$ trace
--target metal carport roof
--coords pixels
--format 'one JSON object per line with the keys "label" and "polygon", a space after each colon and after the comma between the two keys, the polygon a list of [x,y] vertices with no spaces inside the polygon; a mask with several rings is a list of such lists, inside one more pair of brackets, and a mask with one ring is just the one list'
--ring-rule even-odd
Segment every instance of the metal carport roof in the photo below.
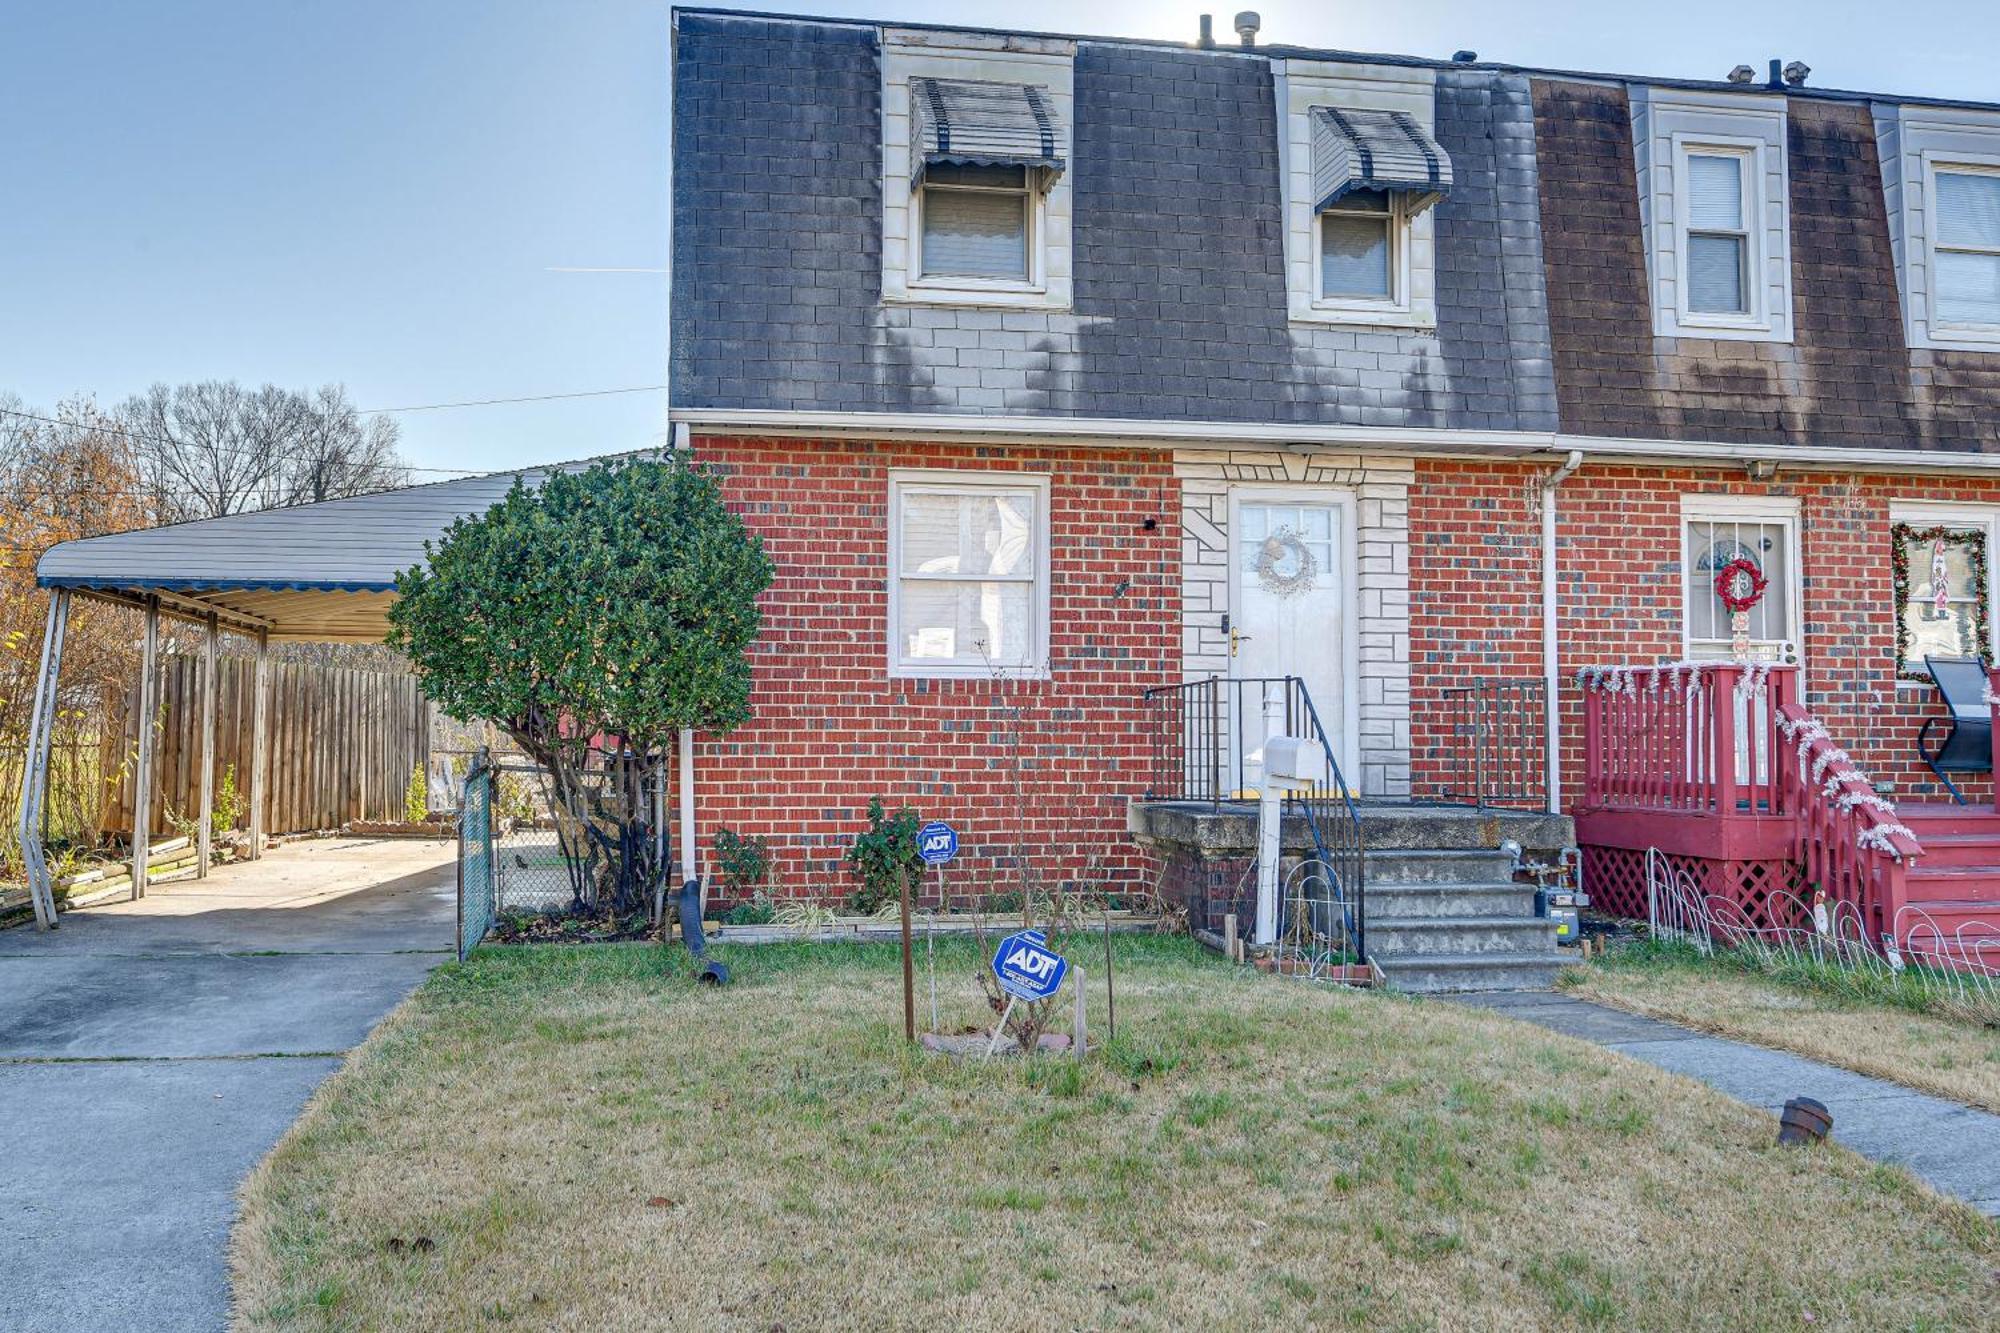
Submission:
{"label": "metal carport roof", "polygon": [[[226,628],[267,635],[273,641],[378,642],[385,636],[396,573],[424,561],[424,542],[435,539],[459,516],[482,513],[503,497],[518,477],[533,486],[550,468],[497,473],[297,506],[252,512],[59,543],[43,554],[36,567],[39,585],[137,605],[155,597],[167,612],[201,619],[213,611]],[[587,461],[557,466],[567,469],[589,466]]]}

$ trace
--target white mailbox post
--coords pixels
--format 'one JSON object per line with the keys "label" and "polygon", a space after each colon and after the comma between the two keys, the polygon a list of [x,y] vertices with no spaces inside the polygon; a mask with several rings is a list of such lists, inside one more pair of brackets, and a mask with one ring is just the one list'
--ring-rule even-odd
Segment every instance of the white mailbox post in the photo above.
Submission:
{"label": "white mailbox post", "polygon": [[1264,947],[1275,943],[1277,938],[1279,875],[1282,852],[1283,800],[1288,793],[1329,785],[1324,745],[1313,739],[1272,733],[1281,722],[1267,717],[1267,733],[1263,753],[1263,782],[1260,788],[1257,899],[1253,943]]}

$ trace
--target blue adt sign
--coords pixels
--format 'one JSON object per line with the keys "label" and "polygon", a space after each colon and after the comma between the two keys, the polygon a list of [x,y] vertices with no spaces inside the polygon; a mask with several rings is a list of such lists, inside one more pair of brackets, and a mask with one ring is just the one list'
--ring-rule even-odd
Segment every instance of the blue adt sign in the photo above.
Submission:
{"label": "blue adt sign", "polygon": [[992,966],[1001,987],[1008,995],[1031,1002],[1048,999],[1059,990],[1068,969],[1066,960],[1049,950],[1043,932],[1025,929],[1002,940],[992,960]]}
{"label": "blue adt sign", "polygon": [[918,848],[920,857],[926,864],[937,865],[947,862],[954,858],[958,849],[958,836],[950,825],[940,821],[933,821],[920,828],[918,835]]}

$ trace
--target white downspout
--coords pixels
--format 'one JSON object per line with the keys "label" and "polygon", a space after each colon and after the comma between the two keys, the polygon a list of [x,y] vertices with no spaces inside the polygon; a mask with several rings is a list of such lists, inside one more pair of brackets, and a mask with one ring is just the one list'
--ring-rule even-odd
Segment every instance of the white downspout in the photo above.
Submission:
{"label": "white downspout", "polygon": [[1541,483],[1542,647],[1546,724],[1545,779],[1549,811],[1560,812],[1561,798],[1558,631],[1557,562],[1557,490],[1584,462],[1583,450],[1571,450],[1563,463]]}
{"label": "white downspout", "polygon": [[680,769],[678,787],[680,816],[682,881],[700,878],[696,857],[694,731],[684,728],[679,734],[679,759]]}

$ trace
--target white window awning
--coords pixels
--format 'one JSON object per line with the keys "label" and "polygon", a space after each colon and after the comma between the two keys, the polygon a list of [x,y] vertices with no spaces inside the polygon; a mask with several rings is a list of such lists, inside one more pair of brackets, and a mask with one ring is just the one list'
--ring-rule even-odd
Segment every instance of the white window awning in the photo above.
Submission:
{"label": "white window awning", "polygon": [[1311,109],[1314,212],[1325,211],[1351,192],[1365,190],[1401,194],[1407,214],[1416,214],[1447,197],[1453,181],[1449,155],[1409,113],[1316,106]]}
{"label": "white window awning", "polygon": [[1028,169],[1043,185],[1064,170],[1063,133],[1046,88],[1030,85],[918,77],[910,81],[912,132],[912,184],[920,184],[928,167],[937,164],[1020,167]]}

